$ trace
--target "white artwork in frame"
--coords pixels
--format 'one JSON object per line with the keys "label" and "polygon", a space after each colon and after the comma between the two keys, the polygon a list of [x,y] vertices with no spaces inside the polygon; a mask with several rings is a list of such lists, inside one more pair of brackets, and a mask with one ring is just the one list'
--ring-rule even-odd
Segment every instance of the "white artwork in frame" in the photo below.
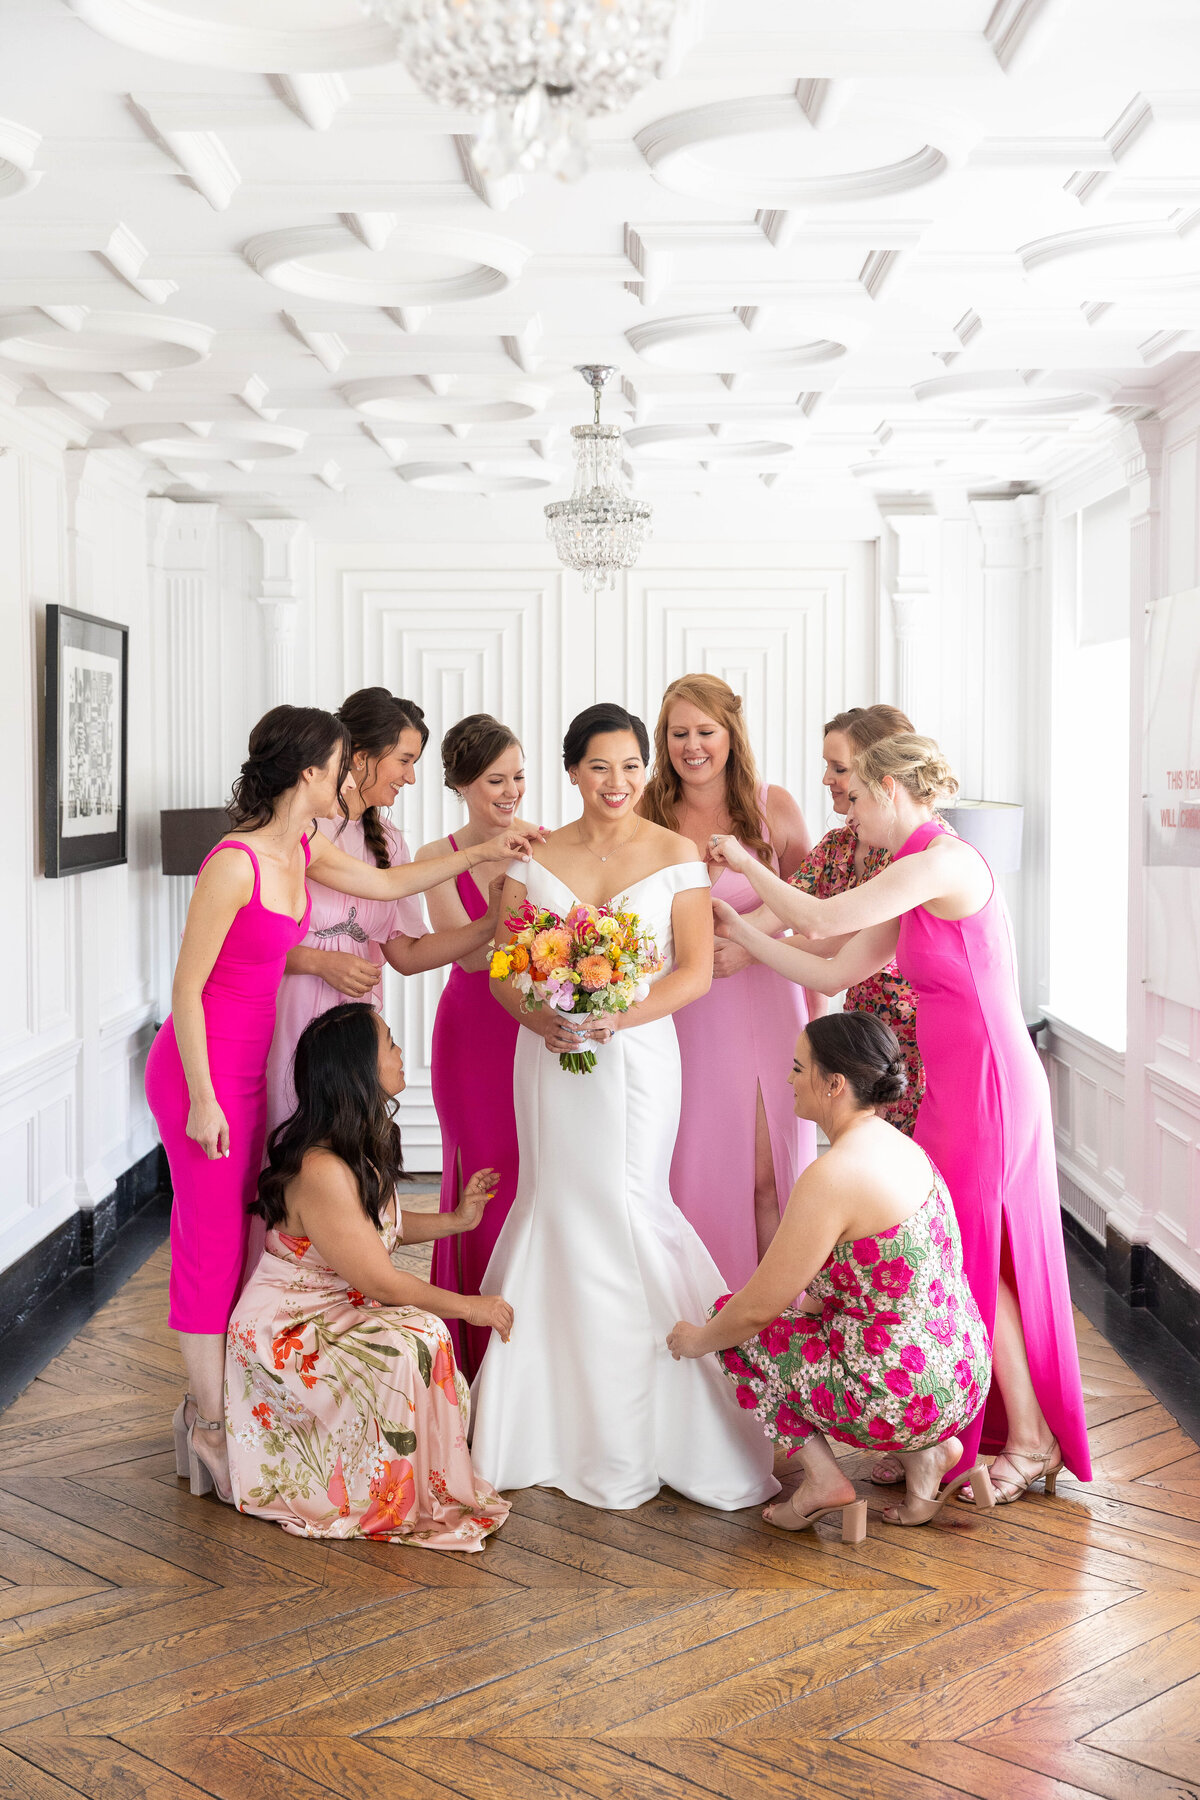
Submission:
{"label": "white artwork in frame", "polygon": [[64,646],[61,653],[60,767],[62,774],[62,838],[72,838],[110,834],[117,830],[119,801],[122,789],[121,664],[118,658],[75,646]]}

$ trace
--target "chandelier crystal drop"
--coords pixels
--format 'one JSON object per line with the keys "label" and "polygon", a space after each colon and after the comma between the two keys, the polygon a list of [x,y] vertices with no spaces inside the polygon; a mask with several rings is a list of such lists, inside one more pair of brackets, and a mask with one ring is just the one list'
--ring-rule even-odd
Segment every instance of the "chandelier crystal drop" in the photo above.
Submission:
{"label": "chandelier crystal drop", "polygon": [[492,180],[517,171],[544,170],[568,181],[579,179],[587,169],[587,117],[621,109],[660,72],[681,0],[360,0],[365,13],[396,28],[398,52],[418,86],[434,100],[457,109],[484,115],[472,156],[481,175]]}
{"label": "chandelier crystal drop", "polygon": [[594,390],[594,422],[572,428],[577,463],[572,498],[546,505],[547,532],[562,563],[581,572],[585,591],[616,587],[617,571],[633,567],[650,533],[652,510],[649,504],[630,497],[622,470],[622,435],[619,426],[600,424],[600,403],[604,385],[618,372],[609,365],[579,365],[578,371]]}

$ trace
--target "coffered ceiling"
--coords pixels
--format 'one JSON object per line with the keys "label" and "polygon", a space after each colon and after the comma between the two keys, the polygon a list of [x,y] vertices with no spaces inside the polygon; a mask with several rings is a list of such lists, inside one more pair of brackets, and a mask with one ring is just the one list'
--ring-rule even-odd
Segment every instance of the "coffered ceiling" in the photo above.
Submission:
{"label": "coffered ceiling", "polygon": [[311,514],[326,531],[395,535],[499,516],[529,535],[541,531],[541,502],[567,491],[571,424],[588,416],[590,398],[572,365],[607,359],[623,373],[605,408],[622,414],[637,490],[656,502],[781,533],[795,517],[868,515],[880,494],[991,490],[1044,482],[1093,456],[1132,411],[1151,411],[1200,345],[1200,3],[1168,0],[689,0],[670,72],[623,113],[592,122],[592,172],[575,187],[538,176],[485,181],[471,162],[472,121],[425,100],[395,58],[393,37],[353,0],[0,0],[0,380],[18,385],[21,406],[50,409],[82,445],[126,447],[149,461],[155,492],[225,499],[239,511]]}

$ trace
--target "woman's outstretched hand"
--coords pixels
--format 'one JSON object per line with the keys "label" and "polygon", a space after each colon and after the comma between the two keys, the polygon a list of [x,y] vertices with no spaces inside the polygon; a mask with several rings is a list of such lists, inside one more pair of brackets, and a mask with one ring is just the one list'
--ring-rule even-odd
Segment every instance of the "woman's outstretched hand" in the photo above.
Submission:
{"label": "woman's outstretched hand", "polygon": [[697,1359],[706,1353],[700,1341],[703,1328],[684,1321],[676,1322],[666,1341],[667,1346],[674,1360],[687,1359]]}
{"label": "woman's outstretched hand", "polygon": [[489,1327],[498,1333],[502,1342],[508,1343],[514,1320],[513,1308],[500,1296],[492,1295],[464,1296],[465,1318],[467,1323],[483,1328]]}
{"label": "woman's outstretched hand", "polygon": [[717,833],[711,836],[708,843],[707,859],[710,863],[727,866],[732,870],[743,872],[754,866],[756,859],[733,835]]}
{"label": "woman's outstretched hand", "polygon": [[363,1000],[381,981],[381,970],[372,960],[350,952],[334,951],[320,951],[320,978],[338,992],[353,1000]]}
{"label": "woman's outstretched hand", "polygon": [[488,1167],[475,1172],[467,1183],[453,1214],[463,1231],[472,1230],[479,1222],[487,1203],[493,1198],[500,1180],[499,1170]]}
{"label": "woman's outstretched hand", "polygon": [[711,902],[713,913],[715,933],[718,939],[732,942],[736,942],[744,922],[741,914],[727,902],[718,898],[713,898]]}
{"label": "woman's outstretched hand", "polygon": [[470,866],[484,862],[529,861],[535,844],[541,841],[543,834],[541,828],[527,827],[523,829],[512,829],[495,835],[475,847],[476,853]]}
{"label": "woman's outstretched hand", "polygon": [[230,1136],[228,1123],[221,1107],[214,1097],[201,1101],[193,1101],[190,1107],[186,1130],[186,1136],[196,1142],[211,1161],[230,1154]]}

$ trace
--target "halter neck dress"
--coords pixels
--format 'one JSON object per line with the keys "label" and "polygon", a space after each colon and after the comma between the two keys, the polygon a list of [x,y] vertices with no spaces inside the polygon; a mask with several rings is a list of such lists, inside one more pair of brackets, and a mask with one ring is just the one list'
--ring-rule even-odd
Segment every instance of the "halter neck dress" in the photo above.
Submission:
{"label": "halter neck dress", "polygon": [[[919,905],[901,919],[896,961],[917,996],[917,1040],[928,1083],[913,1136],[946,1180],[962,1235],[964,1271],[990,1337],[1002,1267],[1018,1297],[1032,1383],[1042,1410],[1060,1446],[1065,1464],[1081,1481],[1092,1479],[1082,1391],[1062,1232],[1049,1089],[1021,1011],[1014,942],[1007,909],[993,882],[991,897],[979,912],[958,921],[941,920]],[[998,1387],[993,1384],[982,1413],[961,1433],[965,1453],[959,1470],[971,1467],[979,1450],[1002,1451],[1008,1424]],[[896,854],[895,860],[921,852],[945,827],[933,819],[919,827]]]}
{"label": "halter neck dress", "polygon": [[[262,905],[259,861],[250,846],[232,838],[217,845],[205,859],[232,848],[249,856],[254,872],[252,896],[234,916],[202,994],[210,1072],[215,1095],[229,1125],[229,1155],[211,1160],[186,1134],[190,1097],[171,1015],[157,1034],[147,1059],[145,1083],[148,1104],[156,1120],[169,1163],[174,1198],[171,1221],[170,1327],[191,1334],[224,1334],[240,1285],[249,1224],[246,1208],[253,1199],[262,1162],[267,1116],[267,1062],[275,1026],[276,1000],[288,952],[301,942],[308,928],[311,895],[299,920]],[[308,842],[303,841],[305,868],[310,860]]]}

